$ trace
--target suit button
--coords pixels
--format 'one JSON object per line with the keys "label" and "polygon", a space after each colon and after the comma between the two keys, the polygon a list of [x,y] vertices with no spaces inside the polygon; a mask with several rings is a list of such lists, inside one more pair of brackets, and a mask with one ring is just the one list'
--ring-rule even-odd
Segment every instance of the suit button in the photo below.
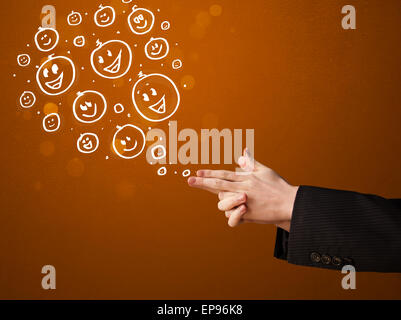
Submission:
{"label": "suit button", "polygon": [[331,263],[332,260],[330,256],[329,255],[325,255],[325,254],[321,256],[321,259],[322,263],[327,265]]}
{"label": "suit button", "polygon": [[334,256],[332,259],[332,264],[335,266],[340,266],[342,263],[342,259],[338,257]]}
{"label": "suit button", "polygon": [[321,257],[320,254],[316,252],[312,252],[310,256],[311,261],[317,263],[319,263],[321,261]]}

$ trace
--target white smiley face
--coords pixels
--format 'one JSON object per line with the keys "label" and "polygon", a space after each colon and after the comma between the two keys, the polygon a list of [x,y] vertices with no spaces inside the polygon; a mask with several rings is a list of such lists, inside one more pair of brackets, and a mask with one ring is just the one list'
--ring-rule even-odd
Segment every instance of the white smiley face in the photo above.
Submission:
{"label": "white smiley face", "polygon": [[106,27],[114,23],[115,19],[115,11],[113,7],[109,6],[104,6],[100,5],[94,16],[94,20],[96,25],[100,27]]}
{"label": "white smiley face", "polygon": [[61,56],[54,57],[50,56],[40,67],[37,72],[36,79],[38,84],[40,88],[45,94],[52,95],[59,95],[67,91],[73,84],[75,80],[75,67],[71,59]]}
{"label": "white smiley face", "polygon": [[82,17],[80,13],[72,11],[68,16],[67,19],[68,24],[72,26],[76,26],[80,24],[82,21]]}
{"label": "white smiley face", "polygon": [[82,92],[78,92],[77,96],[73,104],[73,113],[75,117],[79,122],[86,123],[92,123],[96,122],[101,119],[106,112],[107,108],[107,103],[105,98],[101,93],[96,91],[89,90]]}
{"label": "white smiley face", "polygon": [[81,134],[81,135],[77,141],[77,148],[79,152],[84,153],[92,153],[96,151],[99,145],[99,140],[97,135],[93,133],[83,133],[85,134]]}
{"label": "white smiley face", "polygon": [[20,105],[24,108],[29,108],[33,106],[34,105],[36,101],[36,97],[34,93],[30,91],[24,91],[20,97]]}
{"label": "white smiley face", "polygon": [[138,35],[142,35],[148,33],[153,27],[155,19],[154,14],[149,10],[142,8],[137,8],[137,6],[135,6],[131,9],[133,10],[128,17],[128,21],[130,28],[132,32]]}
{"label": "white smiley face", "polygon": [[53,113],[44,117],[43,122],[43,127],[46,132],[54,132],[58,130],[60,126],[60,122],[61,123],[59,115],[57,113]]}
{"label": "white smiley face", "polygon": [[57,45],[59,40],[59,36],[58,31],[52,28],[43,28],[41,26],[35,36],[35,43],[38,49],[43,52],[47,52],[53,50],[56,46]]}
{"label": "white smiley face", "polygon": [[91,57],[91,64],[93,69],[99,76],[110,79],[115,79],[124,76],[129,70],[131,66],[132,62],[132,53],[131,49],[128,44],[123,41],[119,40],[111,40],[104,43],[98,42],[98,47],[92,52]]}
{"label": "white smiley face", "polygon": [[122,127],[117,127],[117,130],[113,138],[113,148],[116,154],[120,157],[126,159],[133,159],[141,154],[145,147],[145,143],[146,139],[143,130],[131,124],[128,124]]}
{"label": "white smiley face", "polygon": [[145,53],[148,58],[152,60],[159,60],[164,58],[168,55],[169,49],[169,45],[166,39],[162,38],[151,38],[147,44],[145,46]]}
{"label": "white smiley face", "polygon": [[83,36],[78,36],[74,38],[73,42],[74,46],[78,47],[82,47],[85,46],[85,37]]}
{"label": "white smiley face", "polygon": [[17,56],[17,62],[19,66],[25,67],[29,65],[31,60],[29,55],[27,54],[21,54]]}

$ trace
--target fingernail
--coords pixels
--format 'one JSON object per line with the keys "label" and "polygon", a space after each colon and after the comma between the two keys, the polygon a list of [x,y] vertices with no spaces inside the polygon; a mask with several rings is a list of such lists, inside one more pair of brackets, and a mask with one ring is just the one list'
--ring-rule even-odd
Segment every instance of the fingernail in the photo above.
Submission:
{"label": "fingernail", "polygon": [[188,180],[187,179],[189,185],[191,185],[195,184],[196,180],[196,178],[194,177],[189,177]]}
{"label": "fingernail", "polygon": [[203,173],[203,171],[202,170],[198,170],[196,173],[198,177],[201,177]]}

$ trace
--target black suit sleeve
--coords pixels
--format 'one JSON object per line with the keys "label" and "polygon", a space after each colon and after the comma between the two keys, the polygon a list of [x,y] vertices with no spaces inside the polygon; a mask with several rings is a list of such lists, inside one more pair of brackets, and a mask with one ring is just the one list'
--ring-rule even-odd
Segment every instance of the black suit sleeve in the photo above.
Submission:
{"label": "black suit sleeve", "polygon": [[343,265],[354,265],[357,271],[386,272],[401,272],[401,199],[387,199],[377,196],[337,190],[306,186],[301,186],[298,191],[294,205],[290,233],[278,228],[274,256],[280,259],[284,259],[293,264],[333,269],[341,269]]}

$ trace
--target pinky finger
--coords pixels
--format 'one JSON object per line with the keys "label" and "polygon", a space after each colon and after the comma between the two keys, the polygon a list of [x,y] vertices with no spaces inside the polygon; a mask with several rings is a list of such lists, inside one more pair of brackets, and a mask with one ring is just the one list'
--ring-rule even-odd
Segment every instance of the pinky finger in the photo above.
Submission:
{"label": "pinky finger", "polygon": [[228,212],[226,212],[226,217],[228,213],[229,215],[228,225],[231,227],[235,227],[239,225],[241,221],[242,216],[246,213],[247,209],[245,205],[243,204],[238,207]]}

